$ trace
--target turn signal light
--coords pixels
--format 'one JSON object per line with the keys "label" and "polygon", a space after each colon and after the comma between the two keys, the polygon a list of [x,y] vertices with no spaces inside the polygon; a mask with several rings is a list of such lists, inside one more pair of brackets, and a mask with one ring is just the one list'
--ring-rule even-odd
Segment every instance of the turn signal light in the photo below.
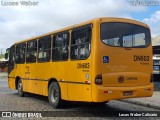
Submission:
{"label": "turn signal light", "polygon": [[95,84],[102,85],[102,75],[100,74],[96,76],[95,80]]}

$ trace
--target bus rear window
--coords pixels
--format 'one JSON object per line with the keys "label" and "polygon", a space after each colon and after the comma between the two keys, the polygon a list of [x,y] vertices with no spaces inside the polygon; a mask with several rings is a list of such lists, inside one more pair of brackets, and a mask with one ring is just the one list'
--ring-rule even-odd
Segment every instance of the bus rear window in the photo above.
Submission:
{"label": "bus rear window", "polygon": [[101,39],[103,42],[104,43],[111,46],[128,47],[145,47],[149,46],[150,42],[151,42],[150,37],[150,33],[149,29],[142,26],[141,26],[134,24],[118,22],[109,22],[107,23],[102,23],[101,26]]}

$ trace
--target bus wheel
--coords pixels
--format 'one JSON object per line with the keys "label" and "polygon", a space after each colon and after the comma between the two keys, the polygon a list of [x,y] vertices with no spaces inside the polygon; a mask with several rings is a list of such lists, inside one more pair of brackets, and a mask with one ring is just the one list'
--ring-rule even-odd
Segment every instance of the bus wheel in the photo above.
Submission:
{"label": "bus wheel", "polygon": [[50,103],[52,107],[57,108],[63,107],[62,106],[62,105],[64,101],[62,100],[61,99],[60,89],[58,83],[56,82],[52,82],[49,87],[48,97],[49,101],[49,103]]}
{"label": "bus wheel", "polygon": [[24,96],[23,87],[21,79],[19,79],[18,84],[18,92],[19,96],[23,97]]}

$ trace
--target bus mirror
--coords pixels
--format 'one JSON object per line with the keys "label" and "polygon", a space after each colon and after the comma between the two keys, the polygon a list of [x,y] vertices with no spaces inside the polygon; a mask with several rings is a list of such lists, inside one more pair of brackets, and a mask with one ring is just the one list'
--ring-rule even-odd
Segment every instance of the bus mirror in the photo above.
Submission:
{"label": "bus mirror", "polygon": [[5,58],[7,61],[8,57],[8,53],[5,53]]}

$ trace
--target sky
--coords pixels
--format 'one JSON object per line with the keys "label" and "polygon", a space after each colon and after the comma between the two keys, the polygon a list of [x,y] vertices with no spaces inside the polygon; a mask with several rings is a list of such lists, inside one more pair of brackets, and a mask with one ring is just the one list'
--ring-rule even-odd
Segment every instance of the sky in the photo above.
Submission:
{"label": "sky", "polygon": [[[151,4],[148,2],[153,2],[153,0],[136,0],[137,1],[141,1],[142,3],[141,5],[133,5],[134,0],[31,0],[29,1],[36,4],[29,6],[22,5],[20,1],[27,2],[30,0],[0,0],[0,48],[8,48],[17,41],[29,38],[46,33],[52,31],[65,27],[69,26],[92,19],[99,17],[115,17],[128,18],[140,21],[150,25],[152,37],[155,37],[160,34],[160,0],[154,0],[156,3],[156,5]],[[145,1],[150,5],[144,5],[143,3]]]}

